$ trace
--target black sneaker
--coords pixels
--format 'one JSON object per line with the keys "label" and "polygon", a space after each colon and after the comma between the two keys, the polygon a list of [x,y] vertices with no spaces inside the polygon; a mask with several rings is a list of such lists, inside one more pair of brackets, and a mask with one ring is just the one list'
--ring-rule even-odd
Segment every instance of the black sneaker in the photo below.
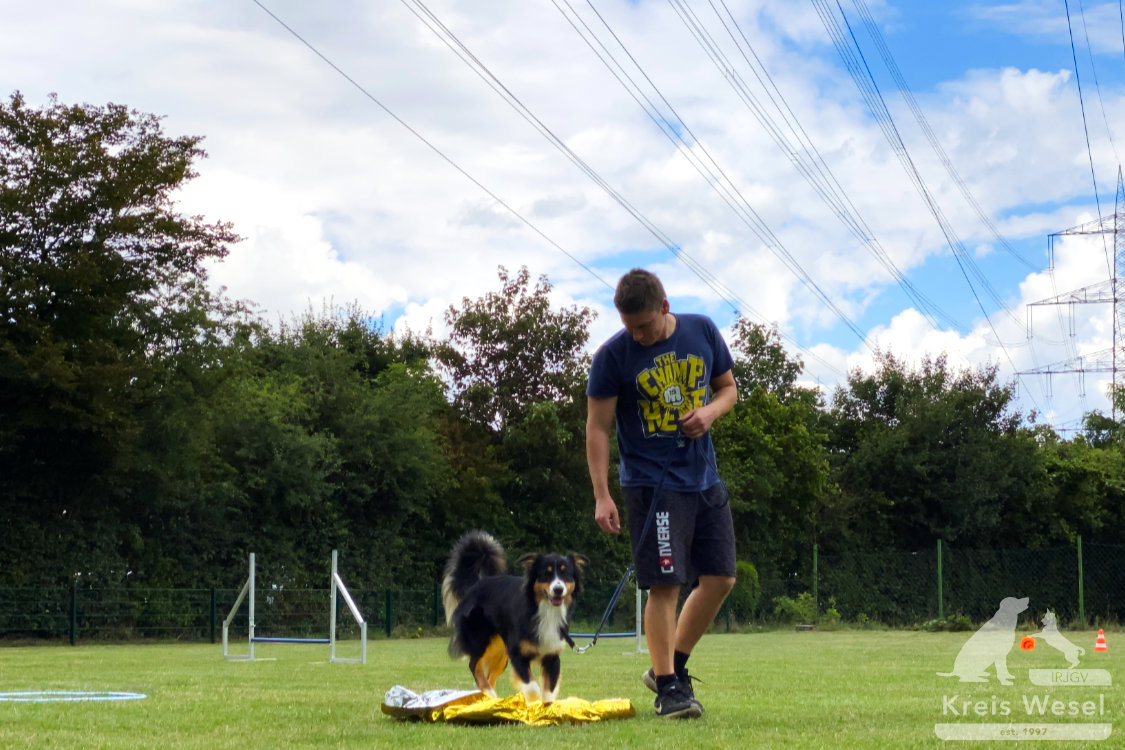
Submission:
{"label": "black sneaker", "polygon": [[[685,668],[683,676],[679,676],[679,680],[684,691],[691,699],[696,700],[694,692],[693,683],[696,678],[692,677]],[[645,686],[654,693],[658,692],[654,671],[650,667],[642,676],[642,681]]]}
{"label": "black sneaker", "polygon": [[682,683],[677,679],[657,693],[654,705],[657,715],[667,718],[699,718],[703,712],[702,705],[686,692]]}

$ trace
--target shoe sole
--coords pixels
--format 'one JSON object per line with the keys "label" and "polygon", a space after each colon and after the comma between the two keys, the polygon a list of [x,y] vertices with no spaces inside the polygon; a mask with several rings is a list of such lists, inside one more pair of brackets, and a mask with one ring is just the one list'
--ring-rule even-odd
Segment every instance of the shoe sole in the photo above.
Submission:
{"label": "shoe sole", "polygon": [[701,707],[694,703],[679,711],[666,714],[657,713],[658,716],[669,719],[679,719],[700,718],[703,712]]}

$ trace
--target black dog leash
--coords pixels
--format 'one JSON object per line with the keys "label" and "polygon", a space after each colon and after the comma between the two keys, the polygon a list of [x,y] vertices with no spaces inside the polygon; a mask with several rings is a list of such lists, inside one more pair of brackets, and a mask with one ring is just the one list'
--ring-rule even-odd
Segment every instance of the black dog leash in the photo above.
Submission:
{"label": "black dog leash", "polygon": [[[606,608],[590,643],[583,647],[575,647],[573,640],[568,635],[567,640],[576,653],[583,654],[595,645],[601,632],[611,615],[628,580],[634,573],[635,567],[631,561],[619,582]],[[638,538],[638,544],[642,542],[646,536],[654,516],[659,492],[661,490],[680,440],[685,439],[677,429],[676,436],[671,445],[657,484],[653,492],[650,504],[642,530]]]}

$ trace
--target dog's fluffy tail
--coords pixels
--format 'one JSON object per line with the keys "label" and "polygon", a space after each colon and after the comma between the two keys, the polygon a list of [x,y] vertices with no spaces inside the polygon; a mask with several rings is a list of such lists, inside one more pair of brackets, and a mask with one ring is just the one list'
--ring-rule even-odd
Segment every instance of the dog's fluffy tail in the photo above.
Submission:
{"label": "dog's fluffy tail", "polygon": [[471,586],[482,578],[504,574],[507,570],[507,557],[503,548],[496,539],[486,532],[477,530],[465,533],[454,545],[444,571],[442,586],[442,600],[447,623],[451,623],[454,610]]}

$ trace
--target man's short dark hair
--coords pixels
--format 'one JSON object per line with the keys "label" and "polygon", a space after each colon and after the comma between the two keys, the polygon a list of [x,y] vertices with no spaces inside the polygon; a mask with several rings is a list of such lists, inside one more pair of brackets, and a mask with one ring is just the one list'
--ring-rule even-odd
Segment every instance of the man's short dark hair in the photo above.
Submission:
{"label": "man's short dark hair", "polygon": [[620,314],[632,314],[640,312],[647,312],[659,310],[666,296],[662,283],[656,275],[644,269],[634,268],[621,277],[617,285],[614,298],[614,304]]}

